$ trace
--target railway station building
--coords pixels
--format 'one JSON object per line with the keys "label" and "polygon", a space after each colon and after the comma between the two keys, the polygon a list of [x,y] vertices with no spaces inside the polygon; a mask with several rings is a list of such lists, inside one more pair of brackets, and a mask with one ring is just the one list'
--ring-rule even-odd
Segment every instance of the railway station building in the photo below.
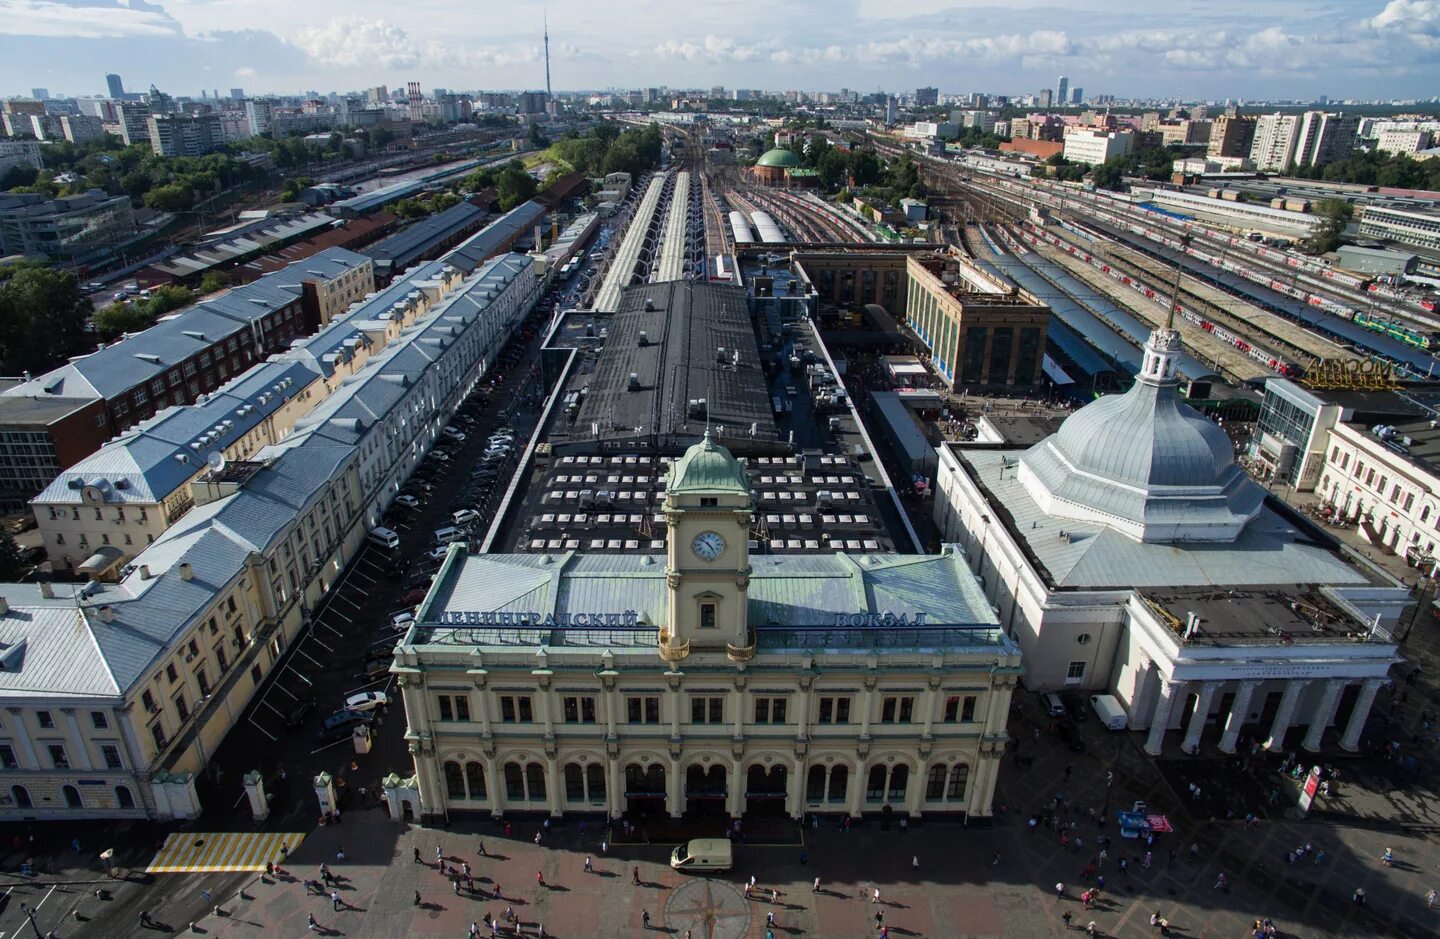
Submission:
{"label": "railway station building", "polygon": [[1313,752],[1328,742],[1356,750],[1372,703],[1398,653],[1392,630],[1411,600],[1408,588],[1341,549],[1325,532],[1268,495],[1238,467],[1226,433],[1180,400],[1175,368],[1181,341],[1174,331],[1156,329],[1147,343],[1140,373],[1130,391],[1102,398],[1069,416],[1057,433],[1028,448],[951,443],[941,447],[934,518],[946,541],[957,542],[1005,630],[1026,653],[1026,686],[1037,690],[1068,689],[1115,696],[1126,711],[1129,729],[1147,731],[1145,749],[1153,755],[1175,747],[1193,753],[1208,746],[1233,754],[1244,737],[1275,749],[1296,745]]}
{"label": "railway station building", "polygon": [[416,768],[409,810],[432,822],[459,813],[602,813],[611,818],[798,818],[807,813],[989,816],[1012,691],[1020,674],[1020,650],[999,626],[959,551],[931,555],[865,554],[751,555],[749,532],[758,507],[743,464],[707,435],[668,467],[664,501],[664,553],[593,554],[570,551],[475,556],[453,547],[395,660]]}

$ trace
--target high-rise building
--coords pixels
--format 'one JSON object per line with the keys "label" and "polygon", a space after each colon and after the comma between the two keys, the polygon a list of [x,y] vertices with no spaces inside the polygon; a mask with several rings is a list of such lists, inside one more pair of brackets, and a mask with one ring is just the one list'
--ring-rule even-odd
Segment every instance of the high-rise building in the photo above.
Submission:
{"label": "high-rise building", "polygon": [[1359,123],[1359,116],[1340,113],[1317,111],[1307,111],[1301,118],[1296,135],[1294,163],[1314,166],[1342,160],[1349,156],[1354,149]]}
{"label": "high-rise building", "polygon": [[61,131],[66,140],[79,145],[90,140],[98,139],[104,136],[103,123],[100,117],[89,115],[60,115],[59,120]]}
{"label": "high-rise building", "polygon": [[1063,106],[1069,101],[1069,84],[1067,76],[1062,75],[1058,78],[1054,100],[1056,106]]}
{"label": "high-rise building", "polygon": [[32,89],[31,94],[33,98],[43,101],[50,99],[50,93],[47,88],[37,87]]}
{"label": "high-rise building", "polygon": [[1052,89],[1046,88],[1039,93],[1037,100],[1037,105],[1042,108],[1048,108],[1052,106]]}
{"label": "high-rise building", "polygon": [[414,109],[418,109],[422,103],[423,97],[421,91],[420,83],[416,81],[407,82],[407,88],[406,97],[408,106]]}
{"label": "high-rise building", "polygon": [[146,105],[136,102],[123,102],[116,105],[119,135],[126,145],[149,142],[148,120],[150,113]]}
{"label": "high-rise building", "polygon": [[1070,103],[1073,105],[1081,105],[1084,100],[1083,88],[1078,86],[1072,90]]}
{"label": "high-rise building", "polygon": [[1254,142],[1256,123],[1254,119],[1235,116],[1223,115],[1214,118],[1206,154],[1211,157],[1249,157]]}
{"label": "high-rise building", "polygon": [[915,103],[917,107],[932,107],[938,104],[938,89],[934,87],[922,87],[917,89],[915,97]]}
{"label": "high-rise building", "polygon": [[147,121],[151,147],[156,154],[164,156],[198,156],[218,150],[225,143],[219,115],[214,113],[193,115],[167,114],[152,114]]}
{"label": "high-rise building", "polygon": [[146,101],[151,113],[156,114],[171,113],[174,109],[174,102],[173,97],[160,91],[157,86],[152,83],[146,96]]}
{"label": "high-rise building", "polygon": [[244,89],[242,88],[231,88],[229,95],[231,99],[240,100],[245,98]]}
{"label": "high-rise building", "polygon": [[126,95],[121,78],[118,74],[106,74],[107,89],[110,97],[114,99],[123,100]]}
{"label": "high-rise building", "polygon": [[1294,164],[1300,116],[1276,113],[1260,116],[1256,119],[1253,142],[1250,153],[1251,160],[1259,171],[1285,170]]}
{"label": "high-rise building", "polygon": [[252,136],[259,136],[270,131],[272,123],[273,102],[269,99],[251,99],[246,102],[246,111]]}
{"label": "high-rise building", "polygon": [[894,125],[897,119],[895,98],[892,96],[887,96],[885,103],[885,123],[888,125]]}

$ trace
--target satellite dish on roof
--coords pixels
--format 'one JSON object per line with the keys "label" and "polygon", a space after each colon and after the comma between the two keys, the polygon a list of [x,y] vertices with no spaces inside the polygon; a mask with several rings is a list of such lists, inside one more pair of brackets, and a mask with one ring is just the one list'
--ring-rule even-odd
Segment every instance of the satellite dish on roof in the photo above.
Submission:
{"label": "satellite dish on roof", "polygon": [[212,451],[207,454],[206,459],[207,464],[211,472],[217,473],[224,469],[226,462],[224,455],[218,451]]}

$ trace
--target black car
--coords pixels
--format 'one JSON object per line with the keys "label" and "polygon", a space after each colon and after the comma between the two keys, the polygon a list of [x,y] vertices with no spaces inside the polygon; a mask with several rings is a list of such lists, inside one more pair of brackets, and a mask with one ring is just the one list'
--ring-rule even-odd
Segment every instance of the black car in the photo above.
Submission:
{"label": "black car", "polygon": [[1077,726],[1067,718],[1059,722],[1057,732],[1071,752],[1084,752],[1085,745]]}
{"label": "black car", "polygon": [[291,707],[285,718],[286,727],[292,729],[299,727],[314,710],[315,704],[314,700],[307,698],[295,702]]}
{"label": "black car", "polygon": [[1087,720],[1089,712],[1085,698],[1078,693],[1071,691],[1061,691],[1060,696],[1061,700],[1065,707],[1070,718],[1078,722]]}
{"label": "black car", "polygon": [[374,712],[363,712],[346,709],[341,709],[327,717],[317,735],[318,739],[324,741],[337,741],[350,736],[357,725],[373,725],[375,718]]}

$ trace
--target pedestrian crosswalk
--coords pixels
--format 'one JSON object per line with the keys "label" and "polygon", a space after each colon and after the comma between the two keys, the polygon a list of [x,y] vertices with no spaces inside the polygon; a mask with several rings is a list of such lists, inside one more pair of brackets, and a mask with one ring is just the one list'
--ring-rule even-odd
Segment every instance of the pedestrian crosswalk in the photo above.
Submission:
{"label": "pedestrian crosswalk", "polygon": [[293,852],[305,838],[304,833],[232,832],[205,833],[183,832],[169,835],[146,869],[147,873],[196,873],[262,871],[267,863],[280,863],[287,852]]}

